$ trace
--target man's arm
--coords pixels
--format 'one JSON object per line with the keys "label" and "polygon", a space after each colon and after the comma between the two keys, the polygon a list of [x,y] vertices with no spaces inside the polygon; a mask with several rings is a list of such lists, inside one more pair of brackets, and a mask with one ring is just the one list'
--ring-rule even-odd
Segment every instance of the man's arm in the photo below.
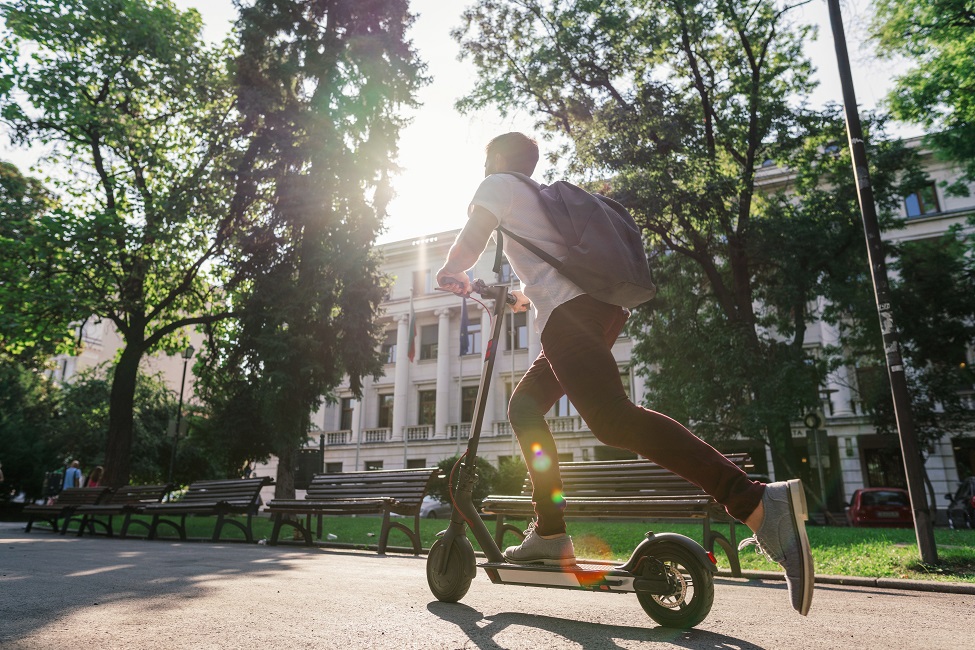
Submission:
{"label": "man's arm", "polygon": [[466,224],[449,250],[446,261],[437,274],[438,285],[450,289],[456,293],[465,295],[470,293],[470,281],[466,273],[477,261],[486,246],[492,231],[498,226],[498,219],[488,210],[480,206],[475,206]]}

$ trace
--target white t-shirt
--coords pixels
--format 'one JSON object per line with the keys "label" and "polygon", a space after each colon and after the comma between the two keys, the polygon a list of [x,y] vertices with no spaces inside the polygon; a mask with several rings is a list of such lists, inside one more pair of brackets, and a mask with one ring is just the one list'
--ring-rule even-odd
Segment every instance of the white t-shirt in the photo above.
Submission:
{"label": "white t-shirt", "polygon": [[[469,207],[469,216],[478,205],[496,217],[502,227],[527,240],[558,259],[565,259],[567,251],[561,236],[551,224],[537,193],[522,180],[510,174],[494,174],[485,178],[479,186]],[[510,237],[504,237],[503,242],[504,253],[523,285],[525,294],[532,303],[535,311],[535,330],[541,334],[554,308],[586,292],[566,278],[550,265]]]}

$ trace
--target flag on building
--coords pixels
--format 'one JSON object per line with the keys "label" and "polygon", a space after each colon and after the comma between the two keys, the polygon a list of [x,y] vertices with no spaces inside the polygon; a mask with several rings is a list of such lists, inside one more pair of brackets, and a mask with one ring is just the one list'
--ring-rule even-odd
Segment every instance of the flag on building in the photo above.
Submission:
{"label": "flag on building", "polygon": [[467,354],[470,352],[468,328],[469,324],[467,308],[467,300],[465,296],[462,302],[460,326],[460,355],[462,356]]}
{"label": "flag on building", "polygon": [[409,317],[408,336],[409,340],[408,345],[408,358],[410,362],[414,361],[416,350],[416,336],[417,332],[416,323],[416,319],[413,301],[413,292],[411,289],[410,300],[410,308]]}

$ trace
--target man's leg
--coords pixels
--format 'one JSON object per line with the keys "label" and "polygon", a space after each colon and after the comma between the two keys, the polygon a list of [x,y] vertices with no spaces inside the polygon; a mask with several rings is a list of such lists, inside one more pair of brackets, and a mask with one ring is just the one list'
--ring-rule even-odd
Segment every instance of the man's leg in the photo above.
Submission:
{"label": "man's leg", "polygon": [[545,420],[545,415],[564,393],[551,368],[543,350],[513,391],[508,408],[509,421],[518,439],[533,486],[533,502],[537,517],[536,528],[541,535],[552,535],[565,532],[563,512],[562,484],[558,464],[558,453],[554,438]]}
{"label": "man's leg", "polygon": [[618,309],[581,295],[556,309],[542,335],[543,348],[559,383],[598,439],[608,444],[636,452],[698,485],[725,507],[732,516],[749,524],[756,535],[741,544],[756,543],[764,553],[784,567],[792,605],[800,614],[807,615],[811,603],[814,585],[814,568],[804,522],[807,518],[805,499],[800,480],[792,480],[765,485],[751,480],[735,465],[680,424],[664,415],[635,405],[625,395],[608,338],[618,334],[622,325]]}

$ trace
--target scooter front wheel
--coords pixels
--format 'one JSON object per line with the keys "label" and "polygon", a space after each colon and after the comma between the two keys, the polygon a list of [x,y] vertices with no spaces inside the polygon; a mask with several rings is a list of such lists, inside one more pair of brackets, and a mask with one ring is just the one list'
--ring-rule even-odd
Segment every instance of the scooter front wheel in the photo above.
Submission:
{"label": "scooter front wheel", "polygon": [[704,566],[699,558],[681,545],[666,542],[652,545],[648,550],[648,554],[663,564],[664,569],[674,588],[671,593],[662,595],[638,593],[638,600],[645,611],[651,618],[662,626],[683,629],[691,628],[704,620],[710,611],[714,601],[714,588],[713,575],[708,567]]}
{"label": "scooter front wheel", "polygon": [[442,602],[457,602],[466,594],[476,573],[476,560],[473,548],[466,536],[460,535],[448,542],[441,538],[434,542],[427,557],[426,570],[428,584],[434,596]]}

